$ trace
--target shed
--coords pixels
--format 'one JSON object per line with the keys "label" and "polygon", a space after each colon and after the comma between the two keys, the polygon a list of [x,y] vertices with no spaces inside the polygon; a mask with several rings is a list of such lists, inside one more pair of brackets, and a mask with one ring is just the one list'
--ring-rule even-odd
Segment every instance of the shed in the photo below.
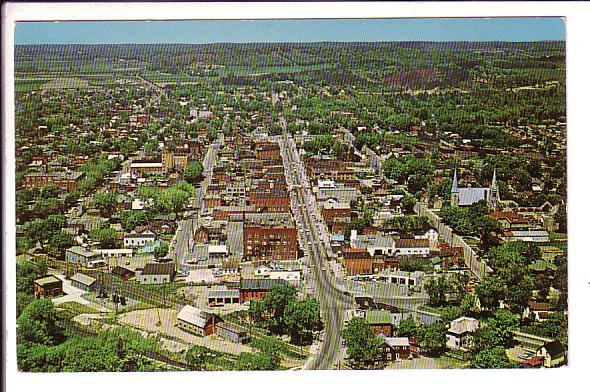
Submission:
{"label": "shed", "polygon": [[83,290],[90,291],[94,290],[96,285],[97,279],[81,273],[77,273],[70,278],[72,286],[79,288]]}
{"label": "shed", "polygon": [[222,321],[220,317],[214,314],[203,311],[195,307],[186,304],[180,311],[177,316],[178,323],[178,327],[189,332],[194,333],[200,336],[207,336],[215,333],[217,326],[216,324]]}
{"label": "shed", "polygon": [[49,275],[35,280],[34,283],[34,293],[37,298],[47,298],[61,296],[63,293],[63,285],[62,281],[53,275]]}

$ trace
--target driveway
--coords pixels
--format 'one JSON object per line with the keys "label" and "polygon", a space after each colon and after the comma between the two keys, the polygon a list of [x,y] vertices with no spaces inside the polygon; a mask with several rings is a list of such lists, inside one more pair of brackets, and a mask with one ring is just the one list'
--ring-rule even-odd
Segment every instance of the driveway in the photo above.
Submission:
{"label": "driveway", "polygon": [[65,275],[61,275],[57,274],[59,275],[54,275],[58,278],[63,282],[62,286],[63,288],[63,292],[67,295],[60,297],[52,299],[52,302],[56,305],[62,304],[68,302],[76,302],[85,305],[89,306],[101,312],[108,312],[109,310],[105,307],[101,305],[94,302],[89,301],[81,296],[87,293],[86,291],[73,286],[72,285],[70,280],[65,279]]}

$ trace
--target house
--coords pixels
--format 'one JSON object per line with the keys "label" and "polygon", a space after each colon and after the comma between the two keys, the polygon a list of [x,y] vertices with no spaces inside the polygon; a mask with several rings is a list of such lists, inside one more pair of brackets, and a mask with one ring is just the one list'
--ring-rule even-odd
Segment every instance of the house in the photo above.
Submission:
{"label": "house", "polygon": [[439,235],[436,229],[432,228],[428,228],[428,229],[423,231],[414,233],[414,238],[417,239],[424,239],[428,240],[429,244],[430,250],[436,250],[437,248],[438,243]]}
{"label": "house", "polygon": [[137,233],[134,229],[131,233],[124,236],[124,247],[142,247],[146,245],[155,241],[157,236],[152,231],[148,230],[143,231],[142,233]]}
{"label": "house", "polygon": [[453,349],[464,349],[464,345],[468,338],[473,335],[476,330],[479,329],[479,321],[473,318],[463,316],[452,321],[449,329],[446,334],[447,342],[446,344],[448,348]]}
{"label": "house", "polygon": [[232,342],[242,344],[247,343],[250,339],[250,335],[247,329],[237,325],[233,324],[229,324],[225,322],[220,322],[217,326],[216,330],[216,334]]}
{"label": "house", "polygon": [[545,344],[536,350],[536,356],[543,358],[543,366],[547,368],[557,367],[565,363],[566,359],[566,350],[562,343],[558,340],[549,342],[545,343]]}
{"label": "house", "polygon": [[96,289],[97,279],[81,273],[77,273],[70,278],[72,286],[73,286],[86,291],[92,291]]}
{"label": "house", "polygon": [[34,280],[34,293],[36,298],[46,298],[57,297],[63,295],[63,282],[59,279],[52,275],[50,275]]}
{"label": "house", "polygon": [[147,263],[141,271],[138,279],[141,284],[159,284],[170,283],[174,280],[175,272],[175,268],[173,263],[168,262],[166,263]]}
{"label": "house", "polygon": [[386,282],[400,285],[404,286],[413,287],[419,284],[425,276],[425,271],[415,271],[411,272],[398,270],[393,272],[386,273],[382,273],[379,278],[385,278]]}
{"label": "house", "polygon": [[494,211],[490,213],[490,217],[494,219],[499,223],[503,230],[509,231],[510,230],[526,230],[529,226],[529,221],[522,215],[512,211]]}
{"label": "house", "polygon": [[374,260],[365,249],[344,248],[342,251],[343,255],[343,262],[345,270],[347,275],[356,275],[371,274],[374,272],[373,265]]}
{"label": "house", "polygon": [[429,239],[403,239],[403,238],[396,241],[397,252],[401,256],[418,256],[427,257],[430,253],[430,243]]}
{"label": "house", "polygon": [[133,249],[95,249],[94,252],[100,253],[103,258],[109,257],[118,257],[120,258],[129,257],[133,255]]}
{"label": "house", "polygon": [[356,230],[352,230],[350,236],[350,240],[352,247],[359,249],[366,249],[371,257],[380,256],[392,256],[395,254],[396,246],[393,238],[380,235],[358,235]]}
{"label": "house", "polygon": [[387,310],[364,310],[365,317],[364,317],[372,332],[376,335],[382,334],[387,337],[390,337],[394,335],[394,327],[391,313]]}
{"label": "house", "polygon": [[218,289],[208,290],[207,296],[208,300],[209,307],[218,306],[223,306],[226,304],[240,304],[240,293],[239,289],[229,289],[225,288],[223,289]]}
{"label": "house", "polygon": [[74,246],[66,250],[66,261],[75,264],[81,265],[88,268],[91,268],[104,263],[101,254],[97,252],[87,250],[87,249],[80,246]]}
{"label": "house", "polygon": [[123,280],[128,280],[135,276],[134,272],[122,266],[118,265],[111,270],[111,274],[117,276]]}
{"label": "house", "polygon": [[275,280],[265,278],[261,279],[241,279],[239,291],[240,291],[240,301],[244,302],[253,299],[261,299],[263,295],[270,292],[272,286],[278,286],[287,284],[287,282],[281,279]]}
{"label": "house", "polygon": [[408,337],[388,337],[381,333],[378,337],[383,341],[383,346],[382,361],[392,361],[402,359],[409,359],[412,355],[410,342]]}
{"label": "house", "polygon": [[545,243],[550,242],[549,233],[544,230],[530,230],[526,231],[522,230],[513,230],[505,233],[502,237],[506,242],[520,241],[524,242]]}
{"label": "house", "polygon": [[220,317],[214,314],[203,311],[195,307],[186,304],[180,311],[177,316],[178,326],[181,329],[204,337],[216,333],[217,324],[222,321]]}

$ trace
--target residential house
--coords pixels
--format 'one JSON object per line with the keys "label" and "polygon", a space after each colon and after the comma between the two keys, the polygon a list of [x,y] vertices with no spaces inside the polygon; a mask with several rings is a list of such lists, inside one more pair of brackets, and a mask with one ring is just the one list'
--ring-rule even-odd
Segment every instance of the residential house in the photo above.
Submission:
{"label": "residential house", "polygon": [[249,331],[245,328],[238,325],[233,324],[229,324],[226,322],[219,322],[216,326],[216,334],[232,342],[242,344],[247,343],[250,339],[250,335]]}
{"label": "residential house", "polygon": [[464,345],[470,336],[471,337],[479,328],[479,321],[473,318],[463,316],[452,321],[450,327],[447,332],[446,336],[447,340],[446,344],[448,348],[453,349],[465,349]]}
{"label": "residential house", "polygon": [[388,337],[383,334],[379,334],[379,338],[383,340],[383,346],[382,361],[393,361],[401,359],[409,359],[412,355],[409,338],[407,337]]}
{"label": "residential house", "polygon": [[126,281],[134,277],[135,273],[129,269],[119,265],[117,265],[111,270],[111,274],[117,276],[123,280]]}
{"label": "residential house", "polygon": [[566,362],[566,356],[567,352],[565,346],[558,340],[549,342],[545,343],[545,344],[536,350],[536,356],[543,358],[543,366],[547,368],[558,367]]}
{"label": "residential house", "polygon": [[155,241],[157,236],[152,231],[148,230],[138,233],[134,230],[129,234],[124,235],[124,247],[142,247],[146,245]]}
{"label": "residential house", "polygon": [[391,313],[387,310],[364,310],[364,317],[372,332],[376,335],[382,334],[388,337],[394,336],[394,331],[396,328],[394,327]]}
{"label": "residential house", "polygon": [[80,246],[74,246],[66,250],[66,261],[75,264],[81,265],[88,268],[92,268],[98,265],[103,264],[103,259],[100,253],[88,250]]}
{"label": "residential house", "polygon": [[141,284],[159,284],[170,283],[174,280],[175,272],[175,268],[173,263],[169,262],[163,263],[147,263],[141,271],[139,275],[138,279]]}
{"label": "residential house", "polygon": [[396,241],[397,253],[401,256],[416,256],[427,257],[430,253],[430,243],[429,239],[400,239]]}

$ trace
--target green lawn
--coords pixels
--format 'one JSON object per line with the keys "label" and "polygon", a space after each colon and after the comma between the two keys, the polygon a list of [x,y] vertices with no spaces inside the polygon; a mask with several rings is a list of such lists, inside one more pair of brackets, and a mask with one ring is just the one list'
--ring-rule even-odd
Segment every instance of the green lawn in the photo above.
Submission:
{"label": "green lawn", "polygon": [[77,302],[71,301],[70,302],[66,302],[58,305],[58,308],[71,311],[77,314],[82,314],[86,313],[95,314],[100,313],[99,311],[87,305],[84,305]]}

